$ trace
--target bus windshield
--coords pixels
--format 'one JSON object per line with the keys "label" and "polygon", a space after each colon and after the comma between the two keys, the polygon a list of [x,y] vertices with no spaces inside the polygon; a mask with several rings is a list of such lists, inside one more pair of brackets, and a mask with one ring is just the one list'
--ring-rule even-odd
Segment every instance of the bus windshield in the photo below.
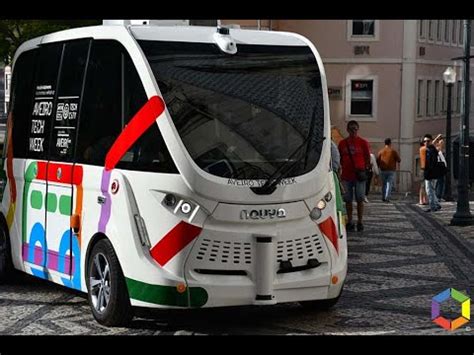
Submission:
{"label": "bus windshield", "polygon": [[139,41],[152,69],[172,119],[189,154],[198,166],[209,173],[220,177],[236,179],[267,179],[280,171],[285,171],[285,177],[292,177],[304,174],[315,168],[320,158],[324,136],[324,112],[321,77],[317,62],[310,48],[306,46],[282,46],[237,44],[237,53],[233,55],[225,54],[214,43],[194,43],[151,41]]}

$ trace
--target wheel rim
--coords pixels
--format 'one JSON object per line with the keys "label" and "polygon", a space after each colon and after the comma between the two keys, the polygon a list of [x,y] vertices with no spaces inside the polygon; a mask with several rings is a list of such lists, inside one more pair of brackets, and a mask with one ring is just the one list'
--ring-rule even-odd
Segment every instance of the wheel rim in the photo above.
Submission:
{"label": "wheel rim", "polygon": [[108,261],[104,254],[98,252],[94,257],[89,279],[90,289],[92,304],[95,310],[99,313],[105,312],[109,303],[110,299],[111,284],[110,279],[110,269]]}

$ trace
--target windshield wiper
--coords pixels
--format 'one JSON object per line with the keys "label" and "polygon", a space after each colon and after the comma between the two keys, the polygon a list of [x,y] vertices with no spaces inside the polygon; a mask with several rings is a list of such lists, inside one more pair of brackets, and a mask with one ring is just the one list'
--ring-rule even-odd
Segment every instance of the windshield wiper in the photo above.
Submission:
{"label": "windshield wiper", "polygon": [[[287,163],[279,167],[267,180],[265,184],[259,187],[251,187],[252,191],[258,194],[270,194],[274,192],[279,182],[284,178],[304,159],[305,159],[307,154],[305,154],[292,163],[288,164],[293,157],[305,146],[312,137],[311,133],[295,150],[288,159]],[[324,137],[316,143],[319,143],[324,141],[326,137]],[[304,151],[307,152],[307,149]]]}

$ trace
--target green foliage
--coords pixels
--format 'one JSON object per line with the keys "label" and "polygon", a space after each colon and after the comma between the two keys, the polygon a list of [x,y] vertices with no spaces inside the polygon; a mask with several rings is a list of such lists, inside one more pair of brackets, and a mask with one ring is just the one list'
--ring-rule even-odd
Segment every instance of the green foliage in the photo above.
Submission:
{"label": "green foliage", "polygon": [[7,64],[9,64],[13,59],[14,54],[17,48],[24,42],[30,39],[49,33],[71,28],[101,24],[101,20],[0,20],[0,60]]}

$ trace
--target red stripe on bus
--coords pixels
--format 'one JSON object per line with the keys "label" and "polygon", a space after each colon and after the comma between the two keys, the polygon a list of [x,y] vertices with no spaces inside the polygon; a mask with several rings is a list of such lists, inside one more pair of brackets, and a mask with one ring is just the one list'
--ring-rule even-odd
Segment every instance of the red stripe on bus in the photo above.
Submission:
{"label": "red stripe on bus", "polygon": [[332,218],[333,217],[329,217],[321,223],[318,224],[319,227],[322,233],[328,238],[335,248],[337,253],[338,253],[338,235],[336,226]]}
{"label": "red stripe on bus", "polygon": [[200,234],[202,228],[184,222],[180,222],[157,243],[151,250],[152,257],[162,266],[163,266]]}
{"label": "red stripe on bus", "polygon": [[157,96],[153,96],[148,101],[135,115],[115,141],[107,154],[105,161],[105,166],[106,170],[112,170],[128,150],[136,141],[156,120],[164,110],[165,106],[163,100]]}
{"label": "red stripe on bus", "polygon": [[37,164],[37,170],[36,179],[46,181],[47,177],[47,162],[42,161],[38,161]]}
{"label": "red stripe on bus", "polygon": [[[78,165],[74,166],[72,165],[50,162],[47,169],[48,171],[48,182],[52,182],[68,184],[78,185],[82,183],[83,174],[83,170],[82,166]],[[40,171],[40,167],[38,165],[38,172]]]}

